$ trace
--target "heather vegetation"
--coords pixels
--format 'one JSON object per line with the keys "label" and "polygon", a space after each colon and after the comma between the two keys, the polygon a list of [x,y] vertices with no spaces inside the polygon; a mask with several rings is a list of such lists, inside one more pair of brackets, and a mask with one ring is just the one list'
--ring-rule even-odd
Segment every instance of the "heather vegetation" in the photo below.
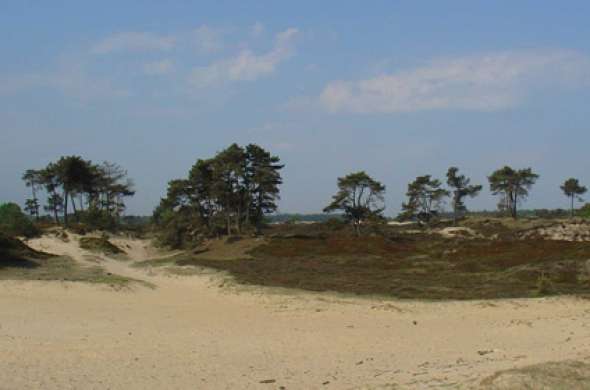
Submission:
{"label": "heather vegetation", "polygon": [[[134,195],[133,185],[123,168],[111,163],[95,164],[76,156],[63,157],[40,170],[28,170],[23,177],[32,194],[25,204],[26,216],[15,203],[0,206],[0,228],[6,245],[9,236],[34,236],[50,220],[72,232],[80,248],[96,255],[124,259],[126,254],[103,234],[84,235],[89,229],[112,230],[125,225],[128,232],[151,232],[163,247],[186,249],[180,256],[146,261],[144,265],[186,267],[207,267],[227,271],[240,283],[323,291],[393,296],[401,298],[454,299],[516,297],[555,294],[590,294],[585,262],[590,252],[590,224],[581,219],[567,221],[570,216],[590,217],[589,205],[575,211],[575,204],[587,190],[577,179],[569,178],[560,188],[569,200],[570,210],[521,210],[539,177],[531,168],[517,169],[507,166],[493,172],[488,178],[490,192],[498,197],[498,210],[491,212],[469,211],[466,202],[482,193],[483,185],[474,183],[456,167],[449,167],[444,181],[428,174],[419,176],[408,185],[401,212],[394,221],[384,216],[386,186],[362,170],[337,178],[337,190],[321,215],[277,215],[283,165],[279,157],[257,145],[231,145],[210,158],[197,160],[184,178],[172,180],[151,218],[124,216],[125,198]],[[23,257],[33,259],[41,255],[30,252]],[[43,208],[39,202],[46,195]]]}

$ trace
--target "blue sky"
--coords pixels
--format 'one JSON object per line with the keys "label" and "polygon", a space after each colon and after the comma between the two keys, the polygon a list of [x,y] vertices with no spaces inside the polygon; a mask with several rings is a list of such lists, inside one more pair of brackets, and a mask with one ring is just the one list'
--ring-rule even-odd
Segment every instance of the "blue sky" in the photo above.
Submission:
{"label": "blue sky", "polygon": [[0,201],[23,202],[28,192],[19,178],[25,169],[41,167],[62,155],[77,154],[97,162],[105,160],[121,163],[136,182],[137,196],[129,202],[129,213],[149,214],[162,196],[168,180],[184,176],[196,159],[209,157],[231,143],[259,143],[281,157],[286,165],[280,210],[286,212],[314,212],[323,209],[336,189],[336,178],[355,170],[365,170],[387,186],[387,214],[397,214],[409,180],[426,173],[443,178],[448,166],[455,165],[487,190],[468,205],[474,209],[493,208],[496,202],[487,189],[486,176],[506,163],[517,168],[532,167],[541,177],[525,207],[568,207],[558,186],[571,175],[590,185],[588,102],[590,98],[590,3],[586,1],[550,2],[528,1],[373,1],[369,2],[325,1],[278,2],[274,1],[128,1],[89,2],[73,1],[3,1],[0,16]]}

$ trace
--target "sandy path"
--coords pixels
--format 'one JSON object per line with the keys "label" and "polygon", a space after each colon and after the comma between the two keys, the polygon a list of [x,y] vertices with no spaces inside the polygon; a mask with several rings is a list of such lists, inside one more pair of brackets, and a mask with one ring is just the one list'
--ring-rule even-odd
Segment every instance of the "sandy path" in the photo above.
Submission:
{"label": "sandy path", "polygon": [[497,370],[552,360],[590,357],[590,302],[571,298],[485,302],[424,303],[339,298],[335,296],[304,293],[263,294],[263,290],[237,291],[218,287],[221,278],[213,274],[185,277],[170,277],[131,268],[124,262],[108,261],[105,265],[112,271],[118,271],[156,283],[156,290],[138,286],[129,291],[114,291],[108,288],[65,282],[1,282],[0,287],[0,389],[7,389],[105,389],[279,389],[342,389],[396,383],[412,388],[439,388],[443,384],[458,384],[488,375]]}

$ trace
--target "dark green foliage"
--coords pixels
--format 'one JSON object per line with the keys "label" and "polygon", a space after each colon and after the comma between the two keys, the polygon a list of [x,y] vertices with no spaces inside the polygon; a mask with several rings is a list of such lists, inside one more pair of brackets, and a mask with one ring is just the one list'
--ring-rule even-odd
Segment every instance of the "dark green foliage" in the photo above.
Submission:
{"label": "dark green foliage", "polygon": [[449,195],[449,192],[441,187],[442,183],[437,179],[432,178],[431,175],[424,175],[416,178],[413,182],[408,185],[408,189],[406,194],[408,201],[402,204],[402,212],[399,219],[406,220],[416,220],[421,223],[429,223],[433,218],[437,216],[440,211],[442,205],[443,199]]}
{"label": "dark green foliage", "polygon": [[490,185],[490,189],[494,195],[500,195],[500,200],[498,204],[499,211],[508,211],[511,216],[516,219],[518,216],[517,205],[527,198],[531,188],[539,177],[539,175],[533,173],[531,168],[516,170],[510,167],[506,166],[494,172],[488,178]]}
{"label": "dark green foliage", "polygon": [[10,255],[14,256],[18,255],[20,256],[26,254],[33,255],[37,253],[28,247],[20,240],[16,238],[10,236],[3,232],[0,232],[0,257],[6,257]]}
{"label": "dark green foliage", "polygon": [[38,199],[34,198],[30,198],[25,200],[25,210],[31,217],[35,217],[38,221],[39,217],[39,213],[40,205]]}
{"label": "dark green foliage", "polygon": [[40,212],[40,206],[37,194],[43,183],[42,176],[39,171],[33,170],[28,170],[23,174],[22,178],[25,182],[27,187],[30,187],[32,192],[32,198],[26,200],[26,210],[31,216],[35,216],[39,220]]}
{"label": "dark green foliage", "polygon": [[107,237],[82,237],[79,242],[80,248],[109,255],[113,255],[125,253],[121,249],[114,245],[109,241]]}
{"label": "dark green foliage", "polygon": [[38,234],[38,230],[27,216],[22,211],[18,205],[13,203],[0,204],[0,233],[13,237],[18,236],[32,237]]}
{"label": "dark green foliage", "polygon": [[39,220],[40,204],[37,195],[39,190],[43,188],[48,196],[44,209],[52,214],[55,224],[63,222],[66,227],[69,223],[71,210],[77,222],[83,222],[94,228],[111,228],[117,224],[121,214],[125,210],[124,198],[134,195],[133,184],[127,177],[127,172],[118,165],[106,162],[97,165],[83,159],[79,156],[63,156],[58,161],[49,163],[46,167],[40,170],[27,170],[23,176],[25,183],[32,188],[32,198],[26,201],[28,212]]}
{"label": "dark green foliage", "polygon": [[372,221],[382,219],[382,213],[385,208],[384,201],[385,186],[372,178],[363,171],[352,173],[344,177],[338,178],[338,192],[333,196],[332,201],[324,210],[324,212],[340,211],[344,212],[345,219],[352,224],[358,236],[360,233],[362,224]]}
{"label": "dark green foliage", "polygon": [[455,167],[450,167],[447,173],[447,184],[451,190],[453,211],[453,218],[455,225],[459,217],[467,211],[463,198],[467,197],[476,197],[483,188],[481,185],[470,185],[470,179],[462,175],[458,175],[459,168]]}
{"label": "dark green foliage", "polygon": [[83,224],[87,226],[92,230],[93,229],[112,231],[117,229],[119,227],[119,223],[118,218],[110,213],[106,210],[95,207],[92,207],[82,211],[78,211],[78,220]]}
{"label": "dark green foliage", "polygon": [[272,155],[259,146],[251,144],[243,148],[234,143],[220,152],[213,158],[205,160],[199,159],[191,169],[186,179],[171,180],[168,185],[167,196],[163,198],[154,212],[153,219],[159,230],[159,236],[163,244],[175,247],[191,245],[208,236],[225,234],[229,235],[242,233],[244,228],[253,227],[260,233],[265,215],[276,210],[279,197],[279,187],[282,182],[280,171],[283,167],[278,157]]}
{"label": "dark green foliage", "polygon": [[574,178],[570,178],[564,182],[564,184],[560,187],[564,194],[566,196],[570,199],[571,203],[570,207],[571,209],[571,216],[573,217],[575,214],[574,206],[574,202],[576,199],[580,202],[584,201],[581,196],[587,192],[587,187],[580,185],[579,180]]}
{"label": "dark green foliage", "polygon": [[584,206],[579,209],[578,214],[581,217],[590,219],[590,203],[586,203]]}

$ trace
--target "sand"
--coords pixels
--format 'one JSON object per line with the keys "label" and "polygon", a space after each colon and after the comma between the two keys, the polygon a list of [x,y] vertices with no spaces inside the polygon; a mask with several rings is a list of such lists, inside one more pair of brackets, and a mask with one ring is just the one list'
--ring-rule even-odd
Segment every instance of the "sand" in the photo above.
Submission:
{"label": "sand", "polygon": [[139,284],[117,292],[107,286],[67,282],[0,282],[0,389],[333,389],[378,388],[389,383],[412,389],[439,388],[443,386],[471,386],[497,371],[539,363],[569,359],[586,361],[590,353],[590,301],[566,297],[556,298],[437,303],[351,298],[333,294],[316,294],[283,290],[239,287],[227,282],[223,275],[208,271],[193,276],[176,276],[158,271],[131,267],[132,262],[161,255],[147,241],[124,239],[112,240],[128,253],[129,261],[110,259],[80,250],[73,235],[68,243],[51,236],[28,242],[32,247],[58,254],[67,254],[83,264],[101,264],[111,272],[149,281],[157,286],[154,290]]}

